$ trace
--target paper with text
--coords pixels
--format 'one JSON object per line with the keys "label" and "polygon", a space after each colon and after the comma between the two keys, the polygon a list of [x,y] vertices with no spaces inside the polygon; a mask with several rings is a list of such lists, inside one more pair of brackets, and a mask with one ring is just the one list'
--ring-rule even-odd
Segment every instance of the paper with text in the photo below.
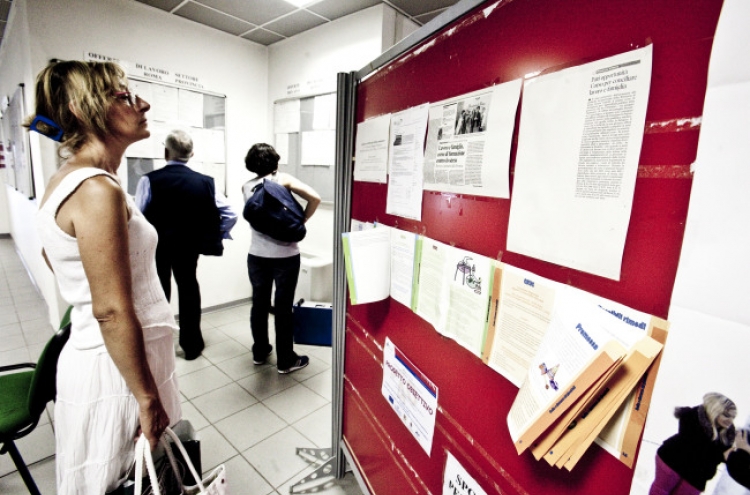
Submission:
{"label": "paper with text", "polygon": [[642,48],[594,62],[527,79],[524,84],[513,192],[509,218],[507,250],[619,281],[625,241],[629,223],[642,140],[651,79],[652,46]]}
{"label": "paper with text", "polygon": [[388,188],[386,202],[386,213],[416,220],[421,220],[421,214],[423,191],[423,154],[428,113],[428,105],[426,103],[391,115],[389,150]]}
{"label": "paper with text", "polygon": [[529,367],[549,326],[555,301],[556,287],[555,283],[532,273],[503,263],[498,269],[501,277],[500,292],[497,296],[497,314],[494,321],[494,331],[486,360],[487,364],[517,386],[521,386],[527,375]]}
{"label": "paper with text", "polygon": [[[637,329],[633,329],[611,317],[596,304],[570,292],[559,292],[553,310],[549,328],[528,370],[527,375],[511,408],[507,421],[511,438],[516,442],[541,416],[552,415],[557,409],[561,415],[573,401],[567,399],[574,391],[579,395],[585,392],[580,384],[574,383],[574,379],[582,374],[589,363],[612,341],[621,351],[619,358],[624,357],[627,348],[631,347],[642,335]],[[544,410],[556,400],[556,405],[549,411]]]}
{"label": "paper with text", "polygon": [[446,462],[444,471],[443,488],[442,495],[486,495],[486,493],[477,482],[454,457],[450,452],[446,452]]}
{"label": "paper with text", "polygon": [[389,228],[390,232],[390,255],[391,259],[390,266],[390,295],[397,301],[411,309],[413,308],[413,300],[415,273],[415,262],[417,251],[421,245],[421,237],[417,234],[393,228]]}
{"label": "paper with text", "polygon": [[417,314],[431,324],[441,334],[454,340],[477,356],[481,356],[486,331],[493,273],[493,261],[489,258],[435,241],[431,239],[422,238],[419,267],[418,288],[415,309]]}
{"label": "paper with text", "polygon": [[519,79],[432,104],[429,110],[428,131],[425,148],[424,189],[502,198],[509,198],[509,157],[522,80]]}
{"label": "paper with text", "polygon": [[384,347],[384,355],[383,378],[381,392],[398,416],[426,453],[430,456],[435,426],[435,421],[438,405],[438,389],[392,342],[387,336]]}
{"label": "paper with text", "polygon": [[357,125],[357,133],[355,141],[355,160],[353,177],[354,181],[361,181],[383,183],[387,182],[387,174],[389,139],[391,117],[390,113],[369,119]]}

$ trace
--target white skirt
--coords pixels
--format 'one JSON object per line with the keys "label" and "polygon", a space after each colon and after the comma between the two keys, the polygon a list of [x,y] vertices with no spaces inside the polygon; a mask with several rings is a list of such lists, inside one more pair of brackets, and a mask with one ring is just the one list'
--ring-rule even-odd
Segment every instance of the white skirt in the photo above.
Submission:
{"label": "white skirt", "polygon": [[[58,365],[55,415],[57,495],[75,495],[84,494],[101,495],[118,487],[124,480],[134,460],[134,441],[139,422],[139,409],[138,404],[104,346],[93,349],[79,350],[67,344],[62,351]],[[160,398],[173,426],[181,419],[181,409],[176,374],[172,330],[151,328],[146,333],[151,337],[156,333],[162,335],[145,343],[147,359],[159,391]]]}

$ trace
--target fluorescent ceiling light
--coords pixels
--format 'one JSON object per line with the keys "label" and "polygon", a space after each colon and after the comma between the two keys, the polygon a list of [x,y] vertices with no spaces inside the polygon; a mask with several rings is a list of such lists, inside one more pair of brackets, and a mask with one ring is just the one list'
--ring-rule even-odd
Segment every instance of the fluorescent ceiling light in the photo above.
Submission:
{"label": "fluorescent ceiling light", "polygon": [[296,6],[296,7],[301,8],[305,6],[314,3],[318,0],[285,0],[286,2]]}

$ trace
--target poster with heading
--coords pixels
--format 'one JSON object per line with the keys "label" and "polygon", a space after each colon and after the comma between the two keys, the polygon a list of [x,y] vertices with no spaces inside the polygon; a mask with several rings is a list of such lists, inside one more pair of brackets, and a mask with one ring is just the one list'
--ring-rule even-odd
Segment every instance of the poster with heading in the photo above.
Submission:
{"label": "poster with heading", "polygon": [[381,391],[383,395],[398,416],[426,453],[430,456],[435,427],[435,419],[437,411],[438,389],[393,343],[390,339],[386,337],[384,352],[383,381]]}
{"label": "poster with heading", "polygon": [[509,163],[512,140],[522,81],[518,79],[435,103],[430,105],[428,127],[425,149],[424,188],[430,190],[509,199]]}
{"label": "poster with heading", "polygon": [[508,229],[507,250],[614,280],[619,280],[626,237],[629,225],[651,81],[652,45],[604,59],[525,80]]}

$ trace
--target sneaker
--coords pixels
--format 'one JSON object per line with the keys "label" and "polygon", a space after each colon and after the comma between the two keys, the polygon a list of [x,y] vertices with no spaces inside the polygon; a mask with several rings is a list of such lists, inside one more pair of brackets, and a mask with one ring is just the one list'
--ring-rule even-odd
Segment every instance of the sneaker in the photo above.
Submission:
{"label": "sneaker", "polygon": [[259,359],[254,358],[253,361],[254,365],[261,365],[265,364],[267,359],[271,356],[273,348],[273,346],[269,346],[269,349],[267,354],[263,358]]}
{"label": "sneaker", "polygon": [[305,367],[309,364],[309,360],[308,356],[299,356],[295,364],[289,368],[284,370],[278,369],[278,374],[288,374],[301,369]]}

